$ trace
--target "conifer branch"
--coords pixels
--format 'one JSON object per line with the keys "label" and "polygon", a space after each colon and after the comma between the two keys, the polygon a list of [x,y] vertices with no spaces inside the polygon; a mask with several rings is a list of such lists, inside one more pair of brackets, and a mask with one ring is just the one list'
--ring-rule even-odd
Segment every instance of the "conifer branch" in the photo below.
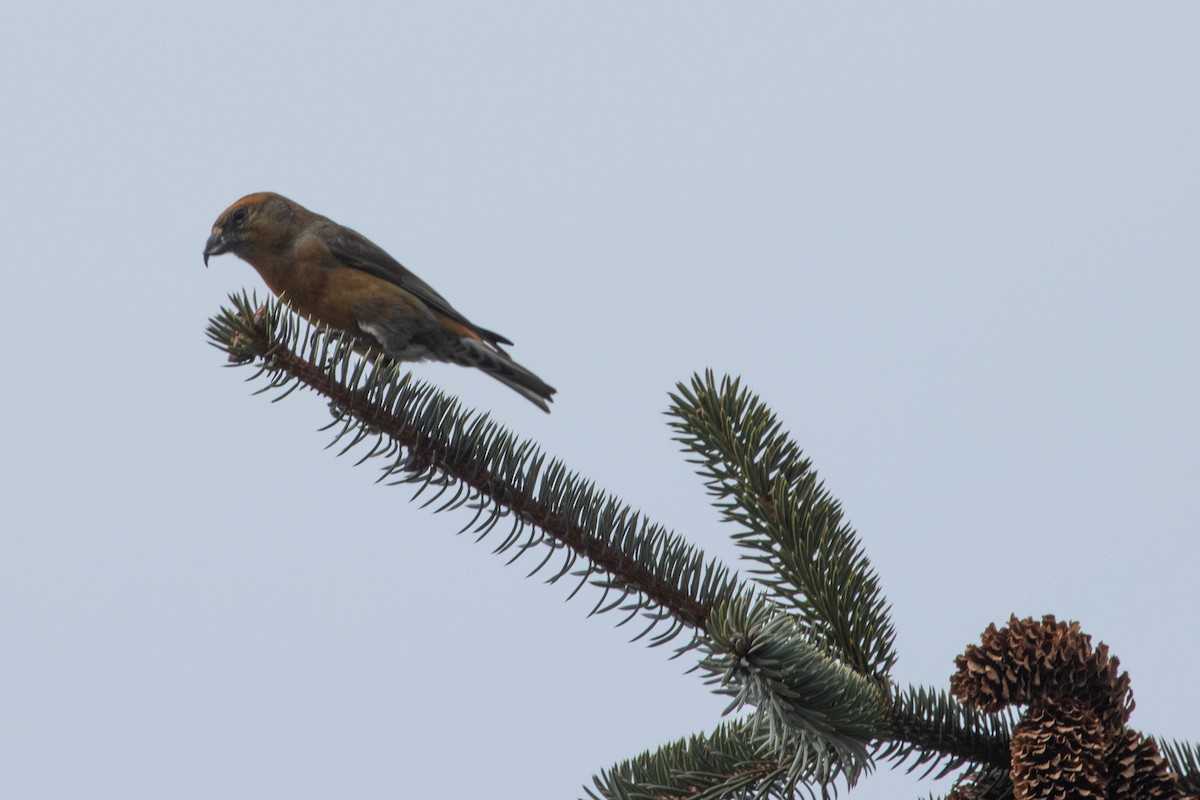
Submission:
{"label": "conifer branch", "polygon": [[694,375],[690,385],[678,384],[669,413],[678,439],[695,457],[698,470],[724,519],[741,527],[733,538],[750,553],[746,557],[759,566],[750,573],[784,605],[793,608],[804,635],[859,672],[877,676],[888,676],[895,660],[894,637],[889,610],[878,580],[852,528],[843,521],[842,509],[818,480],[815,471],[773,413],[758,398],[740,387],[739,381],[726,376],[718,384],[711,370],[702,375]]}
{"label": "conifer branch", "polygon": [[[258,363],[254,378],[267,378],[263,391],[278,389],[282,398],[303,385],[329,398],[342,454],[370,443],[358,464],[372,458],[383,459],[380,480],[416,484],[438,511],[467,506],[476,512],[467,526],[486,536],[507,516],[512,526],[495,550],[515,552],[513,559],[539,548],[545,552],[534,573],[556,557],[563,559],[550,581],[570,575],[604,590],[592,613],[621,609],[626,621],[639,614],[650,622],[639,638],[656,629],[651,644],[661,644],[689,628],[692,636],[678,651],[704,646],[702,666],[721,692],[734,697],[733,707],[754,706],[753,723],[792,779],[802,775],[824,784],[843,773],[851,783],[869,764],[867,743],[886,729],[886,692],[881,684],[864,678],[805,641],[803,625],[765,598],[755,598],[726,567],[595,487],[483,416],[463,410],[457,402],[402,373],[393,362],[368,352],[355,359],[357,341],[303,321],[276,301],[261,305],[243,293],[210,322],[209,337],[235,364]],[[721,609],[714,631],[713,609]]]}
{"label": "conifer branch", "polygon": [[546,552],[535,573],[556,556],[562,560],[550,581],[569,575],[601,587],[603,594],[592,613],[621,608],[626,621],[640,613],[650,623],[638,638],[655,629],[654,646],[671,640],[686,628],[702,632],[712,605],[736,592],[739,582],[735,574],[675,534],[654,523],[544,455],[535,445],[521,441],[486,416],[463,410],[459,403],[402,373],[393,361],[368,351],[360,360],[351,357],[359,343],[298,318],[275,300],[262,305],[244,294],[230,296],[232,304],[209,322],[209,339],[237,365],[261,359],[253,378],[267,376],[266,390],[280,389],[282,398],[302,385],[330,398],[334,423],[342,426],[331,446],[349,437],[342,454],[370,439],[374,443],[358,463],[377,457],[385,460],[379,480],[419,484],[418,495],[433,489],[427,505],[449,496],[436,511],[467,506],[476,512],[466,528],[487,536],[503,517],[512,517],[510,530],[497,547],[497,553],[515,549],[514,560],[540,546]]}
{"label": "conifer branch", "polygon": [[1181,790],[1191,796],[1200,797],[1200,745],[1195,745],[1180,741],[1168,741],[1161,739],[1156,739],[1159,749],[1169,765],[1171,772],[1175,775]]}
{"label": "conifer branch", "polygon": [[[733,538],[746,549],[759,590],[744,584],[730,569],[547,456],[538,447],[421,382],[355,340],[304,321],[274,300],[264,304],[242,293],[209,322],[208,336],[236,364],[253,364],[279,399],[304,386],[329,398],[340,454],[366,450],[357,463],[380,459],[380,481],[412,485],[435,512],[466,507],[474,513],[462,530],[474,530],[481,539],[507,527],[494,551],[517,557],[539,552],[533,575],[557,560],[548,582],[568,577],[602,589],[592,613],[622,611],[621,625],[641,616],[652,647],[688,634],[675,653],[699,649],[698,670],[716,692],[732,698],[726,713],[751,707],[745,718],[624,762],[596,777],[594,798],[785,798],[802,791],[827,796],[839,780],[850,786],[881,757],[939,777],[967,768],[951,797],[1000,800],[1013,794],[1012,718],[963,705],[942,691],[918,689],[897,692],[889,676],[895,661],[894,633],[880,583],[841,510],[771,411],[733,379],[698,375],[672,395],[672,428],[691,453],[723,517],[742,528]],[[1200,795],[1200,750],[1183,743],[1159,744],[1124,729],[1111,755],[1113,786],[1145,787],[1161,796]],[[1037,781],[1055,780],[1045,759],[1025,765]],[[1035,743],[1054,738],[1054,728],[1028,729]],[[1058,683],[1088,689],[1073,673],[1065,669]],[[1114,682],[1116,697],[1128,683]]]}
{"label": "conifer branch", "polygon": [[946,800],[1014,800],[1015,790],[1008,768],[989,768],[979,767],[968,769],[957,779],[951,792],[947,795]]}
{"label": "conifer branch", "polygon": [[776,604],[760,596],[742,595],[716,606],[710,616],[709,636],[703,641],[700,668],[710,684],[718,684],[720,693],[734,697],[726,713],[749,706],[757,710],[750,722],[765,735],[768,746],[777,754],[791,753],[797,769],[826,779],[837,771],[845,774],[851,785],[871,761],[867,743],[887,735],[888,697],[882,684],[857,673],[803,639],[794,615],[782,612]]}
{"label": "conifer branch", "polygon": [[925,687],[911,687],[894,695],[889,716],[891,731],[889,740],[880,746],[879,757],[894,761],[898,765],[910,760],[909,773],[924,766],[923,778],[935,772],[934,778],[941,778],[967,764],[1007,770],[1009,766],[1012,720],[1009,714],[984,712],[961,703],[947,692]]}
{"label": "conifer branch", "polygon": [[612,800],[785,800],[804,790],[812,798],[817,794],[803,782],[814,777],[791,770],[788,757],[776,757],[745,720],[723,724],[709,734],[695,735],[644,753],[602,772],[593,779],[595,790],[585,789],[587,797]]}

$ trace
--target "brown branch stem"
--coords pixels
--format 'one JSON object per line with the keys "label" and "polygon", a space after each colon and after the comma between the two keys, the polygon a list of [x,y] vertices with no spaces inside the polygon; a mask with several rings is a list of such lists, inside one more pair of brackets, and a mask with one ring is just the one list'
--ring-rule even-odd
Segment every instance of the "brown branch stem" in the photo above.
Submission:
{"label": "brown branch stem", "polygon": [[509,508],[522,520],[537,527],[626,586],[671,612],[681,622],[704,632],[710,609],[697,599],[678,589],[649,569],[627,562],[619,548],[596,540],[586,528],[572,523],[548,504],[539,501],[482,467],[480,459],[470,452],[442,452],[411,422],[372,403],[366,391],[353,389],[335,380],[328,372],[293,352],[272,336],[262,313],[249,321],[254,332],[254,345],[260,357],[270,360],[273,367],[285,371],[302,384],[327,397],[337,406],[389,437],[405,449],[414,462],[432,464],[442,472]]}

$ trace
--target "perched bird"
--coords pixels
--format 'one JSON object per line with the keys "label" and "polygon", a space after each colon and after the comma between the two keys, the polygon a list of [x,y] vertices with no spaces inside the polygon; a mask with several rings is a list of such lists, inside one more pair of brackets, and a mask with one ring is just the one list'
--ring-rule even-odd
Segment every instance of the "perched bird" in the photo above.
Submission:
{"label": "perched bird", "polygon": [[232,252],[256,268],[270,289],[297,310],[320,323],[348,332],[365,344],[378,349],[397,361],[437,360],[477,368],[508,386],[548,413],[555,389],[513,360],[500,346],[513,344],[507,338],[471,323],[432,288],[364,236],[275,193],[255,193],[242,198],[219,215],[203,252],[206,267],[211,256]]}

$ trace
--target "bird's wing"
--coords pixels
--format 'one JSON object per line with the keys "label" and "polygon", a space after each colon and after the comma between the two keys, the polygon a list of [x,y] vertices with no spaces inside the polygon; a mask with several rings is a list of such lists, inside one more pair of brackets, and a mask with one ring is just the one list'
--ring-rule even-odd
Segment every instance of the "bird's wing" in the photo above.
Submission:
{"label": "bird's wing", "polygon": [[381,248],[355,231],[325,219],[316,232],[332,255],[348,267],[360,270],[399,286],[414,295],[433,310],[460,323],[493,345],[512,345],[511,341],[501,335],[489,330],[481,328],[468,320],[450,305],[448,301],[422,280],[404,267]]}

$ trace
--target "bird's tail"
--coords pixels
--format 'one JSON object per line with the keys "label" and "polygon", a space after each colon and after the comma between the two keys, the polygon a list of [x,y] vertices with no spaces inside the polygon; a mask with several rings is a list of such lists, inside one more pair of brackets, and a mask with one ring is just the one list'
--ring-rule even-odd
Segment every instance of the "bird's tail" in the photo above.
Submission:
{"label": "bird's tail", "polygon": [[484,342],[472,339],[463,339],[466,349],[459,364],[477,368],[519,393],[547,413],[551,412],[548,404],[553,401],[556,390],[529,370],[516,362],[505,352]]}

